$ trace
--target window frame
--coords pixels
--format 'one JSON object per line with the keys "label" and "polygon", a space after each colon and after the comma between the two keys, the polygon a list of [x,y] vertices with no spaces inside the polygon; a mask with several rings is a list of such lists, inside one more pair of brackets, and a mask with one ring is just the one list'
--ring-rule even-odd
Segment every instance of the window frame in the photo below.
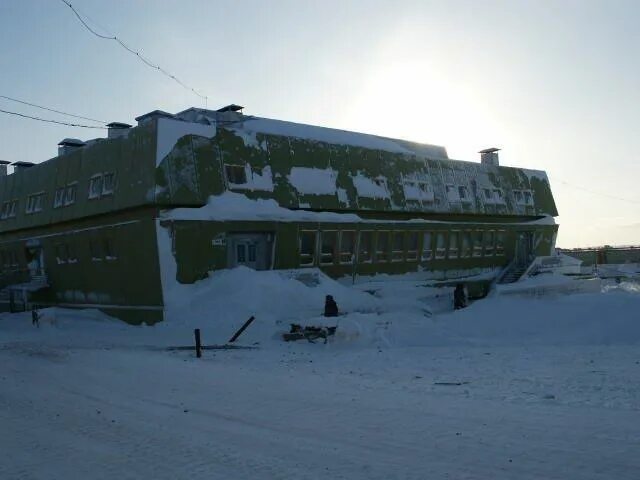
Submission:
{"label": "window frame", "polygon": [[[358,231],[357,244],[356,249],[357,263],[364,264],[372,264],[375,252],[374,243],[374,230],[362,230]],[[361,256],[363,252],[362,247],[363,244],[362,240],[363,236],[368,236],[369,243],[368,254],[368,258],[364,259],[363,260]]]}
{"label": "window frame", "polygon": [[[396,230],[391,232],[391,240],[390,244],[391,254],[391,262],[397,263],[405,261],[405,232]],[[396,250],[396,241],[399,237],[400,242],[401,250]]]}
{"label": "window frame", "polygon": [[[102,186],[101,191],[101,196],[106,196],[113,195],[115,191],[116,181],[116,176],[115,172],[103,172]],[[111,179],[111,184],[108,190],[106,186],[106,181],[107,177]]]}
{"label": "window frame", "polygon": [[[76,181],[77,182],[72,182],[66,185],[65,188],[64,198],[63,202],[63,206],[66,207],[75,204],[77,197],[77,190],[78,182]],[[69,192],[73,192],[73,198],[69,201],[68,196]]]}
{"label": "window frame", "polygon": [[[390,237],[391,231],[389,230],[377,230],[375,237],[375,263],[390,263],[391,257],[390,259],[391,253]],[[382,237],[386,237],[386,250],[379,250],[380,239]],[[384,254],[383,255],[383,259],[380,258],[380,253]]]}
{"label": "window frame", "polygon": [[[455,259],[459,258],[460,254],[460,230],[452,230],[448,232],[448,237],[447,241],[448,245],[447,252],[447,258],[451,259]],[[454,238],[456,239],[455,244],[453,251],[452,250],[452,239]]]}
{"label": "window frame", "polygon": [[[418,261],[419,256],[418,253],[420,245],[419,232],[414,230],[405,232],[405,241],[406,261],[410,262]],[[415,239],[415,249],[412,250],[411,239]]]}
{"label": "window frame", "polygon": [[[441,260],[446,258],[447,254],[447,248],[448,236],[446,231],[441,230],[436,232],[435,259]],[[441,237],[443,240],[443,247],[439,247],[439,240]]]}
{"label": "window frame", "polygon": [[[421,261],[428,261],[434,259],[434,253],[433,242],[434,236],[432,231],[422,231],[421,248],[421,253],[420,255]],[[425,239],[428,235],[428,249],[425,249]],[[428,252],[429,257],[425,257],[425,252]]]}
{"label": "window frame", "polygon": [[94,200],[100,198],[102,194],[103,178],[103,173],[93,174],[89,179],[88,196],[88,200]]}
{"label": "window frame", "polygon": [[495,251],[494,256],[504,256],[505,254],[506,231],[507,230],[496,230],[495,245]]}
{"label": "window frame", "polygon": [[[312,267],[316,265],[317,254],[318,246],[318,230],[300,229],[298,237],[298,255],[299,263],[300,267]],[[313,243],[311,253],[303,253],[302,249],[303,243],[303,237],[306,235],[311,235],[313,239]],[[303,262],[303,258],[307,258],[305,257],[310,257],[310,262]]]}
{"label": "window frame", "polygon": [[477,229],[472,231],[472,257],[479,258],[483,257],[484,248],[483,247],[483,243],[484,237],[483,230]]}
{"label": "window frame", "polygon": [[[249,182],[249,178],[247,174],[246,164],[240,164],[224,163],[224,172],[225,178],[229,187],[247,185]],[[233,177],[233,180],[236,180],[235,174],[231,175],[229,173],[230,169],[234,169],[232,168],[237,168],[239,172],[241,169],[244,181],[239,183],[234,181],[233,182],[231,177]]]}
{"label": "window frame", "polygon": [[61,208],[64,206],[64,201],[66,190],[66,186],[64,186],[56,189],[54,195],[53,207],[54,209]]}
{"label": "window frame", "polygon": [[[336,263],[337,257],[339,230],[321,230],[319,233],[320,238],[319,245],[319,254],[318,256],[320,265],[333,265]],[[331,261],[325,261],[324,256],[329,254],[325,254],[323,251],[325,233],[334,234],[333,250],[331,254]]]}
{"label": "window frame", "polygon": [[[342,230],[339,232],[338,253],[338,263],[343,264],[351,264],[355,262],[356,257],[358,238],[358,232],[355,230]],[[343,249],[343,239],[346,234],[352,234],[351,252],[345,252]],[[345,255],[350,255],[347,261]]]}

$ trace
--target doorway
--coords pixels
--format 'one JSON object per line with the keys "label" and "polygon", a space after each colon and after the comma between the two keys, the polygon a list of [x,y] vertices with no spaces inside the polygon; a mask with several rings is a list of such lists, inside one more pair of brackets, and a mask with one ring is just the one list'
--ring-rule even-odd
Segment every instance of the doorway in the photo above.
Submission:
{"label": "doorway", "polygon": [[517,232],[517,239],[515,255],[515,263],[519,265],[529,265],[531,255],[533,251],[533,232],[526,231],[528,232]]}
{"label": "doorway", "polygon": [[266,270],[272,268],[272,252],[275,234],[271,233],[232,233],[227,236],[227,254],[228,266],[231,268],[242,265],[257,270]]}

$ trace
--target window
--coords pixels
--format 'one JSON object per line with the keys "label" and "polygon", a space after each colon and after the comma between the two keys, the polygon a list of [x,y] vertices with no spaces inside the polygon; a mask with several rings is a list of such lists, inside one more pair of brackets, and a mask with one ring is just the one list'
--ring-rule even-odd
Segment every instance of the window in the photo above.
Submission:
{"label": "window", "polygon": [[236,245],[236,262],[239,263],[245,263],[246,261],[246,245],[243,243]]}
{"label": "window", "polygon": [[533,205],[533,201],[532,194],[529,190],[523,192],[524,194],[524,203],[527,205]]}
{"label": "window", "polygon": [[0,214],[0,218],[3,219],[5,219],[9,217],[10,201],[9,203],[8,201],[3,203],[2,210]]}
{"label": "window", "polygon": [[101,196],[103,183],[103,178],[102,174],[97,174],[90,178],[88,198],[93,199],[99,198]]}
{"label": "window", "polygon": [[15,218],[17,214],[18,206],[18,201],[19,200],[15,199],[10,202],[10,203],[8,215],[8,218]]}
{"label": "window", "polygon": [[518,190],[514,190],[514,194],[515,200],[517,204],[523,204],[523,195],[522,191]]}
{"label": "window", "polygon": [[391,256],[392,261],[403,261],[404,257],[404,232],[393,232],[392,235],[392,258]]}
{"label": "window", "polygon": [[225,164],[225,171],[227,179],[229,184],[234,185],[241,185],[247,183],[247,177],[246,173],[245,166],[241,165],[235,165]]}
{"label": "window", "polygon": [[115,175],[112,171],[107,173],[104,173],[103,178],[102,195],[108,195],[113,194],[115,185]]}
{"label": "window", "polygon": [[490,188],[484,188],[483,190],[485,201],[492,203],[493,201],[493,194]]}
{"label": "window", "polygon": [[315,261],[316,243],[316,239],[317,235],[315,231],[301,231],[300,236],[300,243],[299,247],[300,251],[300,266],[308,266],[313,265]]}
{"label": "window", "polygon": [[486,231],[484,234],[484,241],[485,255],[488,256],[492,256],[494,253],[494,244],[495,236],[494,231]]}
{"label": "window", "polygon": [[423,232],[422,255],[421,257],[423,261],[432,259],[432,254],[433,254],[431,242],[432,240],[431,236],[431,232]]}
{"label": "window", "polygon": [[473,243],[473,256],[476,257],[480,257],[482,256],[483,248],[483,232],[481,231],[474,231],[473,233],[472,231]]}
{"label": "window", "polygon": [[58,264],[63,264],[67,263],[68,259],[68,252],[65,244],[57,244],[55,247],[56,256],[56,260]]}
{"label": "window", "polygon": [[77,183],[68,184],[65,190],[64,201],[64,206],[67,206],[72,204],[75,203],[76,197],[77,187]]}
{"label": "window", "polygon": [[257,252],[257,248],[255,243],[250,243],[247,249],[249,262],[252,263],[256,262]]}
{"label": "window", "polygon": [[459,197],[462,202],[470,202],[471,200],[469,193],[469,192],[466,186],[460,186],[459,185],[458,190]]}
{"label": "window", "polygon": [[406,237],[407,239],[407,258],[406,256],[407,261],[416,261],[418,258],[418,232],[408,232]]}
{"label": "window", "polygon": [[320,264],[332,264],[334,263],[337,244],[338,231],[322,231],[321,234],[321,239]]}
{"label": "window", "polygon": [[449,184],[445,186],[446,195],[449,202],[456,202],[460,201],[459,193],[457,188],[453,184]]}
{"label": "window", "polygon": [[78,261],[78,259],[75,253],[75,248],[71,245],[65,244],[66,247],[67,261],[70,264],[79,262]]}
{"label": "window", "polygon": [[36,213],[42,211],[44,192],[39,193],[30,195],[27,198],[27,203],[25,213],[29,214]]}
{"label": "window", "polygon": [[493,189],[493,190],[494,195],[493,195],[495,203],[504,203],[503,194],[502,190],[500,189]]}
{"label": "window", "polygon": [[91,239],[90,242],[90,250],[92,261],[101,261],[103,260],[102,251],[100,243],[97,239]]}
{"label": "window", "polygon": [[385,262],[389,261],[389,236],[390,232],[386,231],[381,231],[377,233],[376,252],[376,262]]}
{"label": "window", "polygon": [[54,198],[53,208],[58,208],[63,206],[63,204],[65,193],[65,187],[61,187],[61,188],[56,189],[55,193]]}
{"label": "window", "polygon": [[112,238],[106,237],[108,238],[104,238],[103,242],[103,246],[104,258],[107,260],[113,260],[117,259],[117,256],[114,247],[114,243]]}
{"label": "window", "polygon": [[495,251],[496,255],[504,255],[505,232],[505,231],[501,230],[501,231],[496,232],[496,238]]}
{"label": "window", "polygon": [[459,252],[458,247],[459,237],[459,233],[456,231],[454,231],[449,233],[449,241],[448,258],[457,258]]}
{"label": "window", "polygon": [[465,231],[463,232],[462,233],[462,243],[460,255],[461,258],[467,258],[471,256],[471,232],[469,231]]}
{"label": "window", "polygon": [[438,232],[436,235],[436,258],[439,259],[445,258],[446,252],[446,240],[445,233],[443,232]]}
{"label": "window", "polygon": [[363,263],[368,263],[372,262],[372,247],[373,231],[363,231],[359,233],[358,252],[358,262]]}
{"label": "window", "polygon": [[340,234],[340,254],[339,263],[352,263],[355,258],[355,249],[356,231],[341,231]]}

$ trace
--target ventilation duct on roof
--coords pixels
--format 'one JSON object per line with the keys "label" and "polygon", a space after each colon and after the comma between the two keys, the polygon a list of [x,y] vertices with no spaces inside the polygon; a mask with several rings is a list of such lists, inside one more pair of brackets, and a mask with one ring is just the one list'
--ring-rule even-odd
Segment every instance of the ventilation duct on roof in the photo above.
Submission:
{"label": "ventilation duct on roof", "polygon": [[108,138],[111,139],[126,137],[128,133],[131,128],[131,125],[125,123],[115,122],[107,124],[108,130]]}
{"label": "ventilation duct on roof", "polygon": [[0,177],[2,176],[6,176],[8,173],[8,166],[11,162],[3,160],[0,160]]}
{"label": "ventilation duct on roof", "polygon": [[25,170],[34,166],[35,164],[31,162],[19,161],[18,162],[14,162],[11,164],[14,168],[14,172]]}
{"label": "ventilation duct on roof", "polygon": [[70,138],[66,138],[58,143],[58,156],[64,155],[71,152],[83,147],[87,144],[79,139]]}
{"label": "ventilation duct on roof", "polygon": [[481,154],[481,164],[499,166],[499,159],[498,154],[499,148],[488,148],[478,152]]}
{"label": "ventilation duct on roof", "polygon": [[175,118],[174,115],[164,111],[159,110],[155,110],[140,116],[136,117],[135,119],[138,123],[139,126],[158,118]]}

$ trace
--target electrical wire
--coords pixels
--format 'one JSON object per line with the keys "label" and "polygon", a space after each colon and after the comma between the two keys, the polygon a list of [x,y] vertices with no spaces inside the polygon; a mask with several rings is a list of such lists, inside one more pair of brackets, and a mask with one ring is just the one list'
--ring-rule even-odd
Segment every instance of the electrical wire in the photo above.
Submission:
{"label": "electrical wire", "polygon": [[637,200],[620,197],[601,192],[596,191],[583,187],[572,184],[561,179],[557,179],[558,182],[569,187],[576,189],[581,190],[594,195],[598,195],[621,201],[629,202],[631,203],[640,204],[640,200]]}
{"label": "electrical wire", "polygon": [[108,123],[104,121],[78,115],[72,114],[58,110],[52,108],[46,107],[32,103],[7,96],[3,95],[0,95],[0,99],[1,98],[22,104],[30,106],[52,112],[67,116],[85,120],[92,121],[98,123],[105,124]]}
{"label": "electrical wire", "polygon": [[50,123],[68,126],[75,127],[87,128],[92,129],[107,129],[107,126],[98,126],[79,124],[72,123],[42,118],[5,110],[0,109],[0,113],[3,113],[29,119]]}
{"label": "electrical wire", "polygon": [[95,36],[101,39],[112,40],[116,42],[127,51],[135,56],[149,67],[158,71],[174,81],[187,90],[204,100],[206,105],[208,101],[208,97],[200,93],[160,66],[152,62],[141,54],[140,51],[134,49],[125,44],[121,39],[114,35],[103,35],[97,32],[92,28],[88,24],[74,7],[68,0],[60,0],[71,9],[74,14],[86,29]]}

